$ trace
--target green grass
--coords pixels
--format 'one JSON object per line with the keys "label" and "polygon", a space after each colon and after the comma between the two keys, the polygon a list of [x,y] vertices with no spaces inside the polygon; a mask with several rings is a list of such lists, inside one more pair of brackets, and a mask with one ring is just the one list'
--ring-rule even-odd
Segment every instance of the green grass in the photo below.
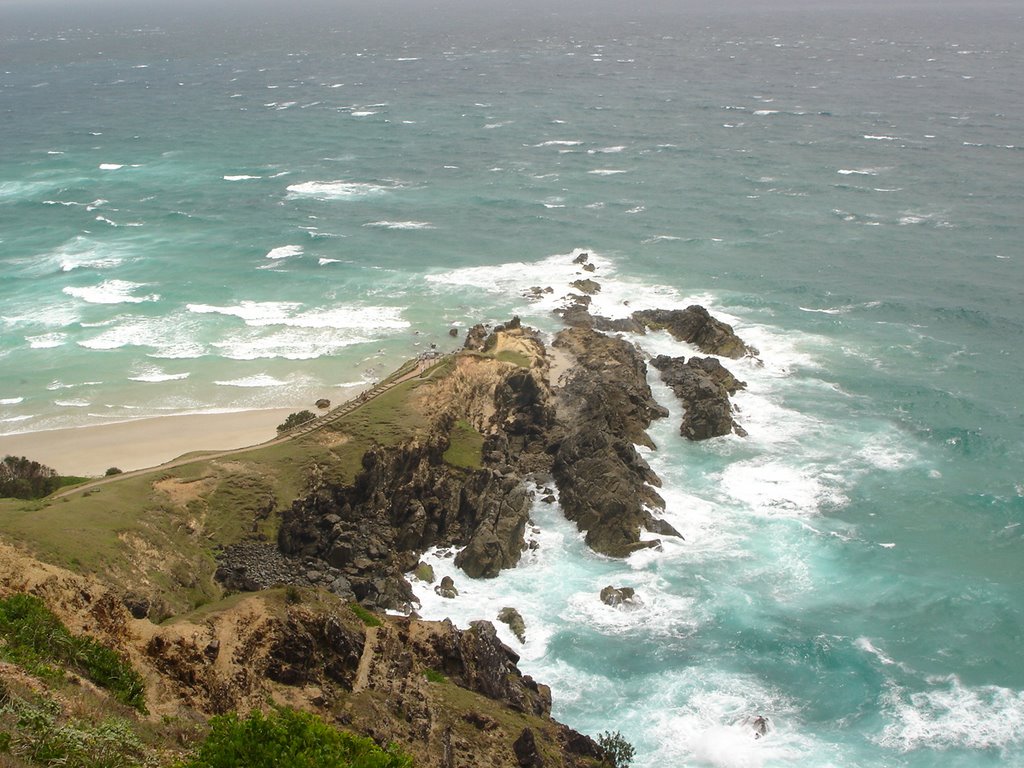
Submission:
{"label": "green grass", "polygon": [[444,461],[453,466],[469,469],[479,469],[482,465],[482,451],[484,440],[484,436],[476,430],[468,421],[460,419],[453,426],[449,435],[450,445],[443,455]]}
{"label": "green grass", "polygon": [[494,357],[497,360],[514,364],[521,367],[530,368],[532,361],[530,357],[520,352],[507,349],[497,353]]}
{"label": "green grass", "polygon": [[433,683],[444,683],[448,679],[443,674],[431,668],[424,669],[424,675],[427,680]]}
{"label": "green grass", "polygon": [[4,642],[0,656],[29,670],[50,677],[55,666],[61,665],[81,674],[112,693],[118,700],[141,711],[145,711],[144,686],[140,675],[117,654],[92,638],[73,635],[38,598],[25,594],[16,594],[0,601],[0,637]]}
{"label": "green grass", "polygon": [[357,603],[352,603],[349,607],[354,614],[368,627],[376,627],[381,626],[382,622],[380,618]]}
{"label": "green grass", "polygon": [[[279,524],[279,511],[309,492],[313,467],[328,483],[350,484],[362,468],[362,455],[373,445],[396,445],[428,426],[411,395],[423,382],[416,378],[397,386],[330,425],[300,437],[214,459],[206,453],[191,454],[196,460],[172,469],[165,468],[72,491],[61,499],[24,500],[0,499],[0,535],[6,541],[22,545],[44,561],[103,578],[106,583],[162,601],[160,617],[184,613],[222,596],[222,589],[214,580],[216,546],[228,546],[256,534],[274,540]],[[446,375],[453,363],[446,358],[424,374],[433,377]],[[156,487],[165,480],[172,489],[186,491],[186,497],[175,499]],[[414,360],[395,373],[395,378],[415,364]]]}

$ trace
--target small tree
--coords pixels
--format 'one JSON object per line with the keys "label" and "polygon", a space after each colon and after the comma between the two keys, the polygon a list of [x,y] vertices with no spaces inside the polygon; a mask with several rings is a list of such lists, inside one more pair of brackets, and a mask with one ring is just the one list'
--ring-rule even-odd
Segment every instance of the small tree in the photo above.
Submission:
{"label": "small tree", "polygon": [[619,732],[615,732],[603,732],[598,736],[597,741],[604,753],[604,762],[611,768],[628,768],[634,757],[635,751],[632,745]]}
{"label": "small tree", "polygon": [[285,432],[309,421],[315,418],[315,414],[307,410],[296,412],[289,415],[283,423],[277,427],[277,432]]}
{"label": "small tree", "polygon": [[104,472],[105,476],[112,476],[121,474],[124,472],[120,468],[116,467],[110,467]]}
{"label": "small tree", "polygon": [[48,495],[60,487],[59,474],[53,469],[29,458],[8,455],[0,463],[0,497],[10,497],[24,499],[37,499]]}

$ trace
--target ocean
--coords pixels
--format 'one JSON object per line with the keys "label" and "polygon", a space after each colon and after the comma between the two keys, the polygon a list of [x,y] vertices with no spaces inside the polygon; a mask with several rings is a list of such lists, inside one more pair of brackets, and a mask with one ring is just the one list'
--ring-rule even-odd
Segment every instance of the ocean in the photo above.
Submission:
{"label": "ocean", "polygon": [[[619,730],[636,748],[635,767],[1024,766],[1024,420],[1021,409],[1024,325],[1024,94],[1024,13],[1010,4],[699,6],[412,4],[158,6],[7,2],[0,15],[0,434],[98,424],[151,415],[310,405],[319,396],[340,401],[426,348],[455,349],[449,328],[519,316],[547,333],[560,327],[550,312],[580,274],[573,255],[587,250],[597,267],[596,311],[621,316],[636,308],[704,304],[760,350],[760,359],[725,362],[749,387],[734,398],[748,435],[690,444],[679,436],[680,405],[652,370],[651,387],[672,415],[654,425],[648,459],[664,481],[666,517],[686,538],[620,561],[594,555],[554,506],[536,503],[532,549],[518,568],[486,582],[464,578],[440,552],[427,558],[456,581],[461,597],[445,601],[421,584],[422,616],[466,623],[514,605],[526,619],[526,643],[498,625],[526,672],[553,686],[555,716],[587,734]],[[628,612],[603,606],[597,595],[608,584],[635,587],[641,604]],[[662,333],[633,338],[647,353],[694,354]],[[749,723],[760,714],[771,728],[757,739]],[[539,300],[527,297],[532,286],[553,288]]]}

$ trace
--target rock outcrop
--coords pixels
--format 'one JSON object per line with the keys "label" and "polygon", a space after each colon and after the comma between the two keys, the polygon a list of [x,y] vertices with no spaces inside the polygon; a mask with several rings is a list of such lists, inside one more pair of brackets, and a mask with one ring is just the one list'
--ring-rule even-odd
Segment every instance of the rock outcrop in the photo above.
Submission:
{"label": "rock outcrop", "polygon": [[695,345],[704,353],[737,359],[746,356],[756,356],[758,351],[744,343],[735,333],[731,326],[713,317],[703,306],[692,305],[683,310],[642,310],[632,313],[632,319],[650,329],[667,331],[675,338]]}
{"label": "rock outcrop", "polygon": [[635,449],[634,442],[654,447],[646,431],[652,420],[667,415],[667,411],[655,402],[646,381],[646,366],[637,349],[625,341],[584,328],[572,328],[559,333],[553,344],[575,361],[559,395],[559,416],[562,432],[552,446],[555,456],[552,470],[564,514],[586,533],[587,544],[597,551],[610,556],[623,557],[635,550],[658,545],[657,540],[641,541],[641,529],[679,536],[668,524],[654,517],[650,509],[664,509],[664,502],[653,488],[661,482]]}
{"label": "rock outcrop", "polygon": [[609,585],[602,589],[600,593],[600,598],[603,603],[612,607],[629,606],[635,606],[638,602],[634,589],[629,587],[616,587]]}
{"label": "rock outcrop", "polygon": [[735,432],[742,436],[747,434],[734,420],[729,396],[746,387],[744,382],[738,380],[715,358],[692,357],[688,360],[682,357],[672,358],[661,354],[651,361],[652,366],[659,370],[663,379],[685,406],[679,434],[691,440],[702,440]]}

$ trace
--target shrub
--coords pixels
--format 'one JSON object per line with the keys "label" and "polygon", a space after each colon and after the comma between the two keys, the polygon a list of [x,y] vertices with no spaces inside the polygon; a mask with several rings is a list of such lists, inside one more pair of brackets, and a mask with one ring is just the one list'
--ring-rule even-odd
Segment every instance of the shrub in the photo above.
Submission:
{"label": "shrub", "polygon": [[604,762],[611,768],[627,768],[632,762],[635,752],[633,747],[619,732],[615,732],[603,732],[598,736],[597,741],[604,753]]}
{"label": "shrub", "polygon": [[412,768],[412,759],[392,748],[381,748],[370,739],[335,729],[312,714],[280,707],[267,714],[256,711],[243,720],[233,713],[211,718],[211,732],[191,758],[179,768],[279,768],[285,766],[301,766],[305,768]]}
{"label": "shrub", "polygon": [[112,693],[119,701],[145,712],[144,685],[140,675],[116,653],[92,638],[72,635],[53,613],[36,597],[25,594],[17,594],[0,601],[0,637],[5,641],[0,656],[38,674],[53,675],[52,664],[66,665]]}
{"label": "shrub", "polygon": [[146,756],[147,749],[126,720],[108,717],[97,723],[64,716],[58,703],[45,698],[35,704],[14,695],[8,695],[2,710],[6,720],[13,721],[13,733],[4,733],[0,743],[0,751],[7,752],[24,761],[15,765],[66,766],[76,768],[142,768],[153,764]]}
{"label": "shrub", "polygon": [[61,483],[57,472],[49,467],[27,458],[8,455],[0,463],[0,497],[7,497],[25,499],[34,499],[46,496],[58,489]]}
{"label": "shrub", "polygon": [[283,432],[287,431],[316,418],[315,414],[308,410],[304,410],[289,414],[283,423],[277,427],[277,432]]}
{"label": "shrub", "polygon": [[123,473],[123,470],[117,467],[110,467],[105,471],[104,475],[109,477],[110,476],[118,475]]}

